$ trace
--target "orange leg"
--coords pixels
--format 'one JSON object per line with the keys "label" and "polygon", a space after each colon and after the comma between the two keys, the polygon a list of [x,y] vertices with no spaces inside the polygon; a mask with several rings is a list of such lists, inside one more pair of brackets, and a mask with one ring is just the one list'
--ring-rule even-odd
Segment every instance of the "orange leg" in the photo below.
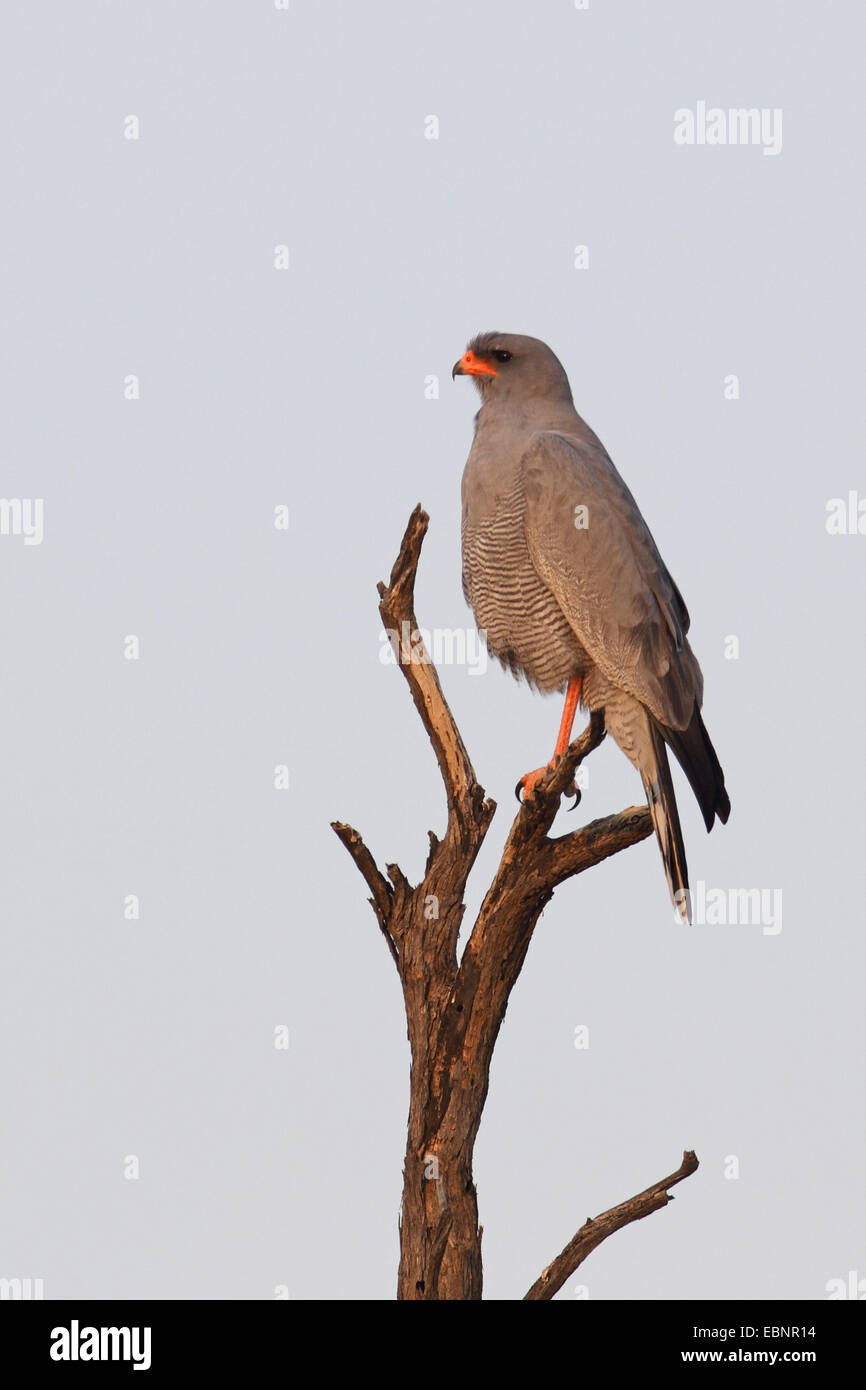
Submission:
{"label": "orange leg", "polygon": [[548,764],[522,777],[518,783],[518,799],[520,799],[520,789],[522,789],[524,799],[531,796],[535,785],[548,769],[552,768],[569,745],[574,721],[582,688],[582,677],[571,677],[568,683],[562,717],[553,757]]}

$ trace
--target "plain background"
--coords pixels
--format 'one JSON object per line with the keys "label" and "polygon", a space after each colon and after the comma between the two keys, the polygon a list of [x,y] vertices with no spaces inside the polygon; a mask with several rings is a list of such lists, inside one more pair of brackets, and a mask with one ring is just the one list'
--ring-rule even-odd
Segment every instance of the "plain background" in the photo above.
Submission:
{"label": "plain background", "polygon": [[[420,500],[432,516],[416,590],[421,623],[464,630],[472,621],[460,589],[459,488],[477,398],[449,369],[473,333],[490,327],[544,337],[566,364],[578,408],[601,436],[637,498],[689,606],[706,684],[705,718],[726,770],[733,816],[708,839],[684,779],[677,779],[693,883],[783,891],[783,929],[674,925],[656,845],[650,840],[561,888],[542,918],[500,1036],[476,1159],[488,1298],[519,1298],[582,1221],[664,1176],[692,1146],[702,1162],[669,1208],[611,1238],[575,1276],[593,1298],[825,1298],[827,1280],[866,1272],[863,1239],[863,535],[828,535],[827,501],[862,491],[863,10],[854,3],[546,3],[238,3],[22,4],[5,15],[2,64],[4,497],[45,499],[44,543],[0,536],[2,1143],[0,1147],[0,1277],[43,1277],[46,1297],[261,1298],[392,1298],[409,1058],[398,982],[356,870],[328,827],[332,818],[356,824],[376,855],[416,877],[445,810],[435,763],[398,672],[381,663],[375,581],[387,576],[411,508]],[[444,666],[441,677],[481,781],[500,808],[471,882],[470,921],[508,831],[516,777],[550,755],[560,709],[491,665],[483,676]],[[674,145],[673,111],[698,103],[783,109],[783,152]],[[589,791],[561,829],[640,801],[639,779],[613,745],[591,757]],[[125,895],[140,895],[140,920],[124,919]],[[279,503],[291,509],[288,533],[272,524]],[[289,791],[274,790],[276,765],[289,766]],[[123,398],[127,375],[140,377],[140,400]],[[277,245],[290,247],[289,270],[273,268]],[[140,638],[140,660],[123,658],[128,635]]]}

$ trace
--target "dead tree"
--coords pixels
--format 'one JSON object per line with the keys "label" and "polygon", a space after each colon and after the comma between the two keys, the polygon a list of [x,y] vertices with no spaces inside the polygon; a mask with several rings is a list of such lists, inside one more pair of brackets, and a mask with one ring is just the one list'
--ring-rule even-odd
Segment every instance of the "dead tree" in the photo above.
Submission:
{"label": "dead tree", "polygon": [[[560,837],[548,836],[561,799],[579,764],[604,738],[603,715],[595,715],[517,813],[500,861],[459,961],[457,951],[467,880],[496,808],[479,785],[433,666],[420,644],[414,610],[414,581],[429,518],[418,506],[412,514],[387,586],[379,584],[381,620],[399,646],[399,664],[436,755],[447,795],[447,828],[441,841],[432,831],[423,880],[413,887],[396,864],[387,864],[385,877],[356,829],[337,821],[333,826],[370,888],[370,901],[402,982],[411,1050],[411,1086],[400,1232],[399,1299],[474,1300],[482,1294],[481,1235],[472,1167],[474,1146],[487,1093],[493,1048],[538,919],[559,884],[653,833],[648,808],[635,806]],[[549,1300],[596,1246],[618,1229],[668,1204],[668,1189],[697,1169],[696,1155],[686,1151],[680,1169],[630,1199],[585,1223],[526,1293],[526,1300]]]}

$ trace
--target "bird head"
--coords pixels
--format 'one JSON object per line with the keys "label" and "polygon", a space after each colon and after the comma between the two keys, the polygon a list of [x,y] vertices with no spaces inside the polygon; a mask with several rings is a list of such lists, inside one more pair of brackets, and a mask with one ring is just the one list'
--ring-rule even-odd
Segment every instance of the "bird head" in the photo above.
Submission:
{"label": "bird head", "polygon": [[471,376],[485,403],[512,398],[522,399],[534,396],[551,397],[571,401],[571,393],[566,373],[557,357],[543,341],[529,336],[486,331],[473,338],[466,351],[453,367],[452,378],[461,375]]}

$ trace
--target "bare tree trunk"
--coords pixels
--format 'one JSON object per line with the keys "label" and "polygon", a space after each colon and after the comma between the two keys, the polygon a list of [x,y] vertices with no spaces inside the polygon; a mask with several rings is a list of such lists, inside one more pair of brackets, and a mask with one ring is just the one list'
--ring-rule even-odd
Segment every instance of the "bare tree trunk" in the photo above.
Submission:
{"label": "bare tree trunk", "polygon": [[[390,633],[417,710],[433,745],[446,790],[449,821],[442,841],[429,831],[430,848],[422,881],[413,888],[395,863],[383,875],[357,831],[339,822],[332,826],[372,890],[370,900],[398,970],[403,989],[411,1051],[411,1091],[404,1173],[398,1298],[480,1300],[482,1292],[481,1233],[472,1168],[474,1146],[487,1093],[492,1054],[512,989],[518,977],[538,918],[558,884],[653,833],[647,807],[633,807],[555,839],[547,835],[577,766],[604,738],[603,716],[597,713],[559,761],[537,784],[531,801],[521,806],[459,963],[456,955],[467,880],[496,808],[477,783],[466,749],[443,695],[435,668],[420,643],[414,611],[414,581],[428,518],[419,506],[412,514],[388,586],[379,584],[381,618]],[[551,1298],[587,1254],[613,1231],[668,1202],[666,1190],[698,1167],[693,1154],[686,1154],[680,1171],[583,1227],[525,1295],[531,1300]]]}

